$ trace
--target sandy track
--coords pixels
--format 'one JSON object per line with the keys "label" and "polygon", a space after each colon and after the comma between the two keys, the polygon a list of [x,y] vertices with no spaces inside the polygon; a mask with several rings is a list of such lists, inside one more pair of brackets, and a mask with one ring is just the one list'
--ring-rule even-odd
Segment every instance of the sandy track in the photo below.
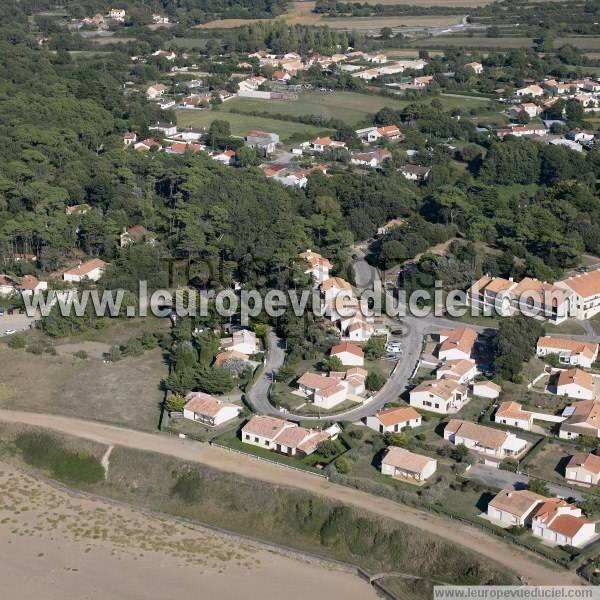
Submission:
{"label": "sandy track", "polygon": [[470,526],[450,520],[331,482],[304,472],[293,471],[249,457],[197,442],[159,434],[146,433],[94,422],[54,415],[40,414],[0,409],[0,421],[29,424],[92,440],[108,445],[117,445],[165,454],[250,478],[286,486],[303,489],[416,527],[466,547],[505,566],[518,574],[528,583],[534,585],[584,585],[584,581],[575,574],[538,557],[534,554]]}
{"label": "sandy track", "polygon": [[317,561],[284,555],[244,540],[141,512],[105,501],[74,496],[23,473],[11,466],[0,463],[0,580],[2,584],[2,597],[23,600],[33,599],[54,600],[163,600],[167,598],[217,598],[221,600],[243,600],[250,598],[304,600],[309,586],[314,600],[342,597],[352,600],[376,599],[375,591],[368,583],[348,573]]}

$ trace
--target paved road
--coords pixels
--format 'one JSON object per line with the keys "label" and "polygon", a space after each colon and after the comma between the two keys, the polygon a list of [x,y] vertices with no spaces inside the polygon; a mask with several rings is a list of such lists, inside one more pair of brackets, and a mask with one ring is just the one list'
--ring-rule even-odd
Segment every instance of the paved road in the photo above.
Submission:
{"label": "paved road", "polygon": [[[467,476],[471,478],[477,479],[489,485],[505,489],[525,489],[529,481],[529,477],[526,475],[514,473],[479,464],[472,467]],[[553,484],[548,484],[549,491],[554,495],[564,498],[571,497],[579,501],[584,499],[580,492],[569,487]]]}
{"label": "paved road", "polygon": [[266,363],[262,374],[250,389],[247,396],[248,400],[256,412],[260,414],[278,413],[279,411],[269,402],[269,390],[273,380],[274,376],[283,363],[285,358],[285,351],[282,342],[271,329],[268,335],[268,350]]}
{"label": "paved road", "polygon": [[264,462],[243,454],[239,454],[198,442],[155,433],[147,433],[90,421],[60,416],[0,409],[0,421],[28,424],[95,441],[109,446],[114,445],[160,453],[245,477],[283,486],[297,488],[407,524],[465,547],[519,574],[526,583],[533,585],[582,585],[586,583],[574,573],[563,569],[482,530],[456,521],[449,521],[442,517],[357,490],[336,484],[302,471],[294,471],[278,465]]}
{"label": "paved road", "polygon": [[12,314],[10,315],[6,314],[0,317],[0,337],[4,335],[7,330],[13,330],[17,332],[29,329],[35,321],[35,318],[22,314]]}

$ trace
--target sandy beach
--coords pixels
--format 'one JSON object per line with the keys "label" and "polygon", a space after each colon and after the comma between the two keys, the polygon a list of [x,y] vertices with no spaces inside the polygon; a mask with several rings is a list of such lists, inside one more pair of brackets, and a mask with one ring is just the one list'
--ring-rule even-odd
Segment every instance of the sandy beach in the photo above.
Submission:
{"label": "sandy beach", "polygon": [[73,496],[32,477],[4,463],[0,463],[0,579],[3,585],[3,596],[16,600],[90,600],[131,599],[150,600],[176,596],[225,600],[248,598],[304,600],[308,592],[312,600],[342,597],[348,600],[377,598],[372,588],[356,576],[320,563],[280,554],[263,547],[213,532],[106,502]]}

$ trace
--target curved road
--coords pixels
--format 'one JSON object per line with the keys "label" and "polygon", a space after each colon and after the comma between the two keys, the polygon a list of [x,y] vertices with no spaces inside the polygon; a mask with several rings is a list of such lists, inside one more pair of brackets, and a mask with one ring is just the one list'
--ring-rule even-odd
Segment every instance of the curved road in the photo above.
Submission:
{"label": "curved road", "polygon": [[574,573],[544,560],[529,552],[477,528],[404,505],[351,488],[336,484],[307,472],[288,469],[282,466],[199,442],[156,433],[148,433],[81,419],[52,415],[0,409],[0,422],[21,423],[49,429],[73,436],[91,440],[109,446],[113,445],[164,454],[244,477],[283,486],[297,488],[409,525],[467,548],[486,558],[494,561],[520,575],[524,582],[533,585],[585,585],[584,581]]}

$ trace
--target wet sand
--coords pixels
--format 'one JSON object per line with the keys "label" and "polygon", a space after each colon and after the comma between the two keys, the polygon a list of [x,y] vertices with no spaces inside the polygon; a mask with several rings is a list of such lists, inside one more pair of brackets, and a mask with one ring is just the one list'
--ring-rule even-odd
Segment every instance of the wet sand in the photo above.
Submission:
{"label": "wet sand", "polygon": [[0,463],[0,576],[3,597],[19,600],[130,600],[152,600],[178,596],[204,599],[234,600],[250,598],[304,600],[309,593],[311,600],[342,598],[349,600],[377,598],[372,587],[354,575],[318,562],[277,553],[245,541],[158,517],[107,502],[72,496],[30,476],[4,463]]}

